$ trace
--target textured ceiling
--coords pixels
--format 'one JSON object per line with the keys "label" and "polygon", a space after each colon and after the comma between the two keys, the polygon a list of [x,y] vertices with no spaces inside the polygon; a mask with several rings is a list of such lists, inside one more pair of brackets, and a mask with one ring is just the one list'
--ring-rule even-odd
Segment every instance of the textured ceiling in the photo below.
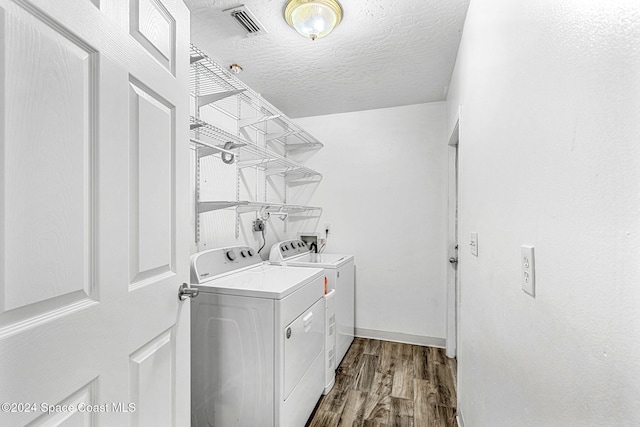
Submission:
{"label": "textured ceiling", "polygon": [[[304,38],[286,24],[282,14],[287,0],[184,0],[191,11],[191,40],[224,67],[236,62],[245,69],[238,77],[290,117],[302,117],[440,101],[444,100],[454,64],[469,0],[341,0],[345,14],[342,23],[327,37],[314,41]],[[248,38],[239,25],[223,10],[243,3],[267,29],[268,34]]]}

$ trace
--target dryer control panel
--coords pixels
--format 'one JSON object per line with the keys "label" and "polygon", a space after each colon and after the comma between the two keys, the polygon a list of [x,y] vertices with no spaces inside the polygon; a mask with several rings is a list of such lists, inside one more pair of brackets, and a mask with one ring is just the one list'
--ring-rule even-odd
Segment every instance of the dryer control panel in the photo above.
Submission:
{"label": "dryer control panel", "polygon": [[281,242],[273,246],[270,251],[270,255],[269,260],[272,262],[279,262],[284,261],[294,256],[309,252],[310,250],[309,246],[305,242],[301,240],[296,239]]}
{"label": "dryer control panel", "polygon": [[195,284],[203,283],[217,276],[237,270],[253,266],[262,263],[262,259],[254,248],[244,246],[233,247],[214,249],[205,251],[194,254],[191,259],[191,282]]}

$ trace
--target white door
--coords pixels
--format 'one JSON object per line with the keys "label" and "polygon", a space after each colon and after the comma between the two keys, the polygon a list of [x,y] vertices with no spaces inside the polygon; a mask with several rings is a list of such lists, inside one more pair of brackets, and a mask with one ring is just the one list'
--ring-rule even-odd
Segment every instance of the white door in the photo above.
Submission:
{"label": "white door", "polygon": [[0,0],[0,265],[0,404],[0,425],[188,426],[189,420],[189,301],[178,301],[178,285],[188,281],[188,123],[188,57],[189,13],[181,0]]}
{"label": "white door", "polygon": [[458,264],[458,254],[459,250],[458,241],[458,195],[459,191],[458,174],[459,119],[458,113],[458,120],[450,136],[449,143],[448,212],[448,258],[449,266],[447,272],[447,327],[446,356],[452,358],[457,356],[457,350],[459,307],[458,300],[459,292],[457,268]]}

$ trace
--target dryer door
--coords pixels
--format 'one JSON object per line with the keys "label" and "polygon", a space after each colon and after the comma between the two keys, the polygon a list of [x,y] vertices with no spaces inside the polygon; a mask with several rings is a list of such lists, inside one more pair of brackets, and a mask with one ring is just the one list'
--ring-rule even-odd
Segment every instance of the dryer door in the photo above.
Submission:
{"label": "dryer door", "polygon": [[324,330],[325,316],[323,299],[319,299],[317,302],[284,328],[285,339],[284,350],[284,400],[288,399],[290,395],[319,354],[323,353]]}

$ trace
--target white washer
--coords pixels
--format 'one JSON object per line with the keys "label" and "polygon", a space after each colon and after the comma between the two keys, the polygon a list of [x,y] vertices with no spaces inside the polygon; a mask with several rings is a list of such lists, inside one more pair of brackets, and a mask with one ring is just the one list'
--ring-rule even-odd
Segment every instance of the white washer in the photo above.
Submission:
{"label": "white washer", "polygon": [[324,275],[322,269],[303,269],[265,264],[252,248],[239,246],[200,252],[191,258],[191,285],[200,291],[198,297],[193,299],[191,310],[192,386],[192,426],[247,427],[263,426],[274,427],[299,427],[305,425],[323,391],[324,383]]}
{"label": "white washer", "polygon": [[305,242],[301,240],[289,240],[274,244],[270,251],[269,261],[275,264],[297,267],[315,268],[322,267],[328,280],[327,291],[335,289],[336,340],[336,368],[340,364],[354,339],[354,309],[355,303],[354,256],[343,254],[319,254],[311,253]]}

